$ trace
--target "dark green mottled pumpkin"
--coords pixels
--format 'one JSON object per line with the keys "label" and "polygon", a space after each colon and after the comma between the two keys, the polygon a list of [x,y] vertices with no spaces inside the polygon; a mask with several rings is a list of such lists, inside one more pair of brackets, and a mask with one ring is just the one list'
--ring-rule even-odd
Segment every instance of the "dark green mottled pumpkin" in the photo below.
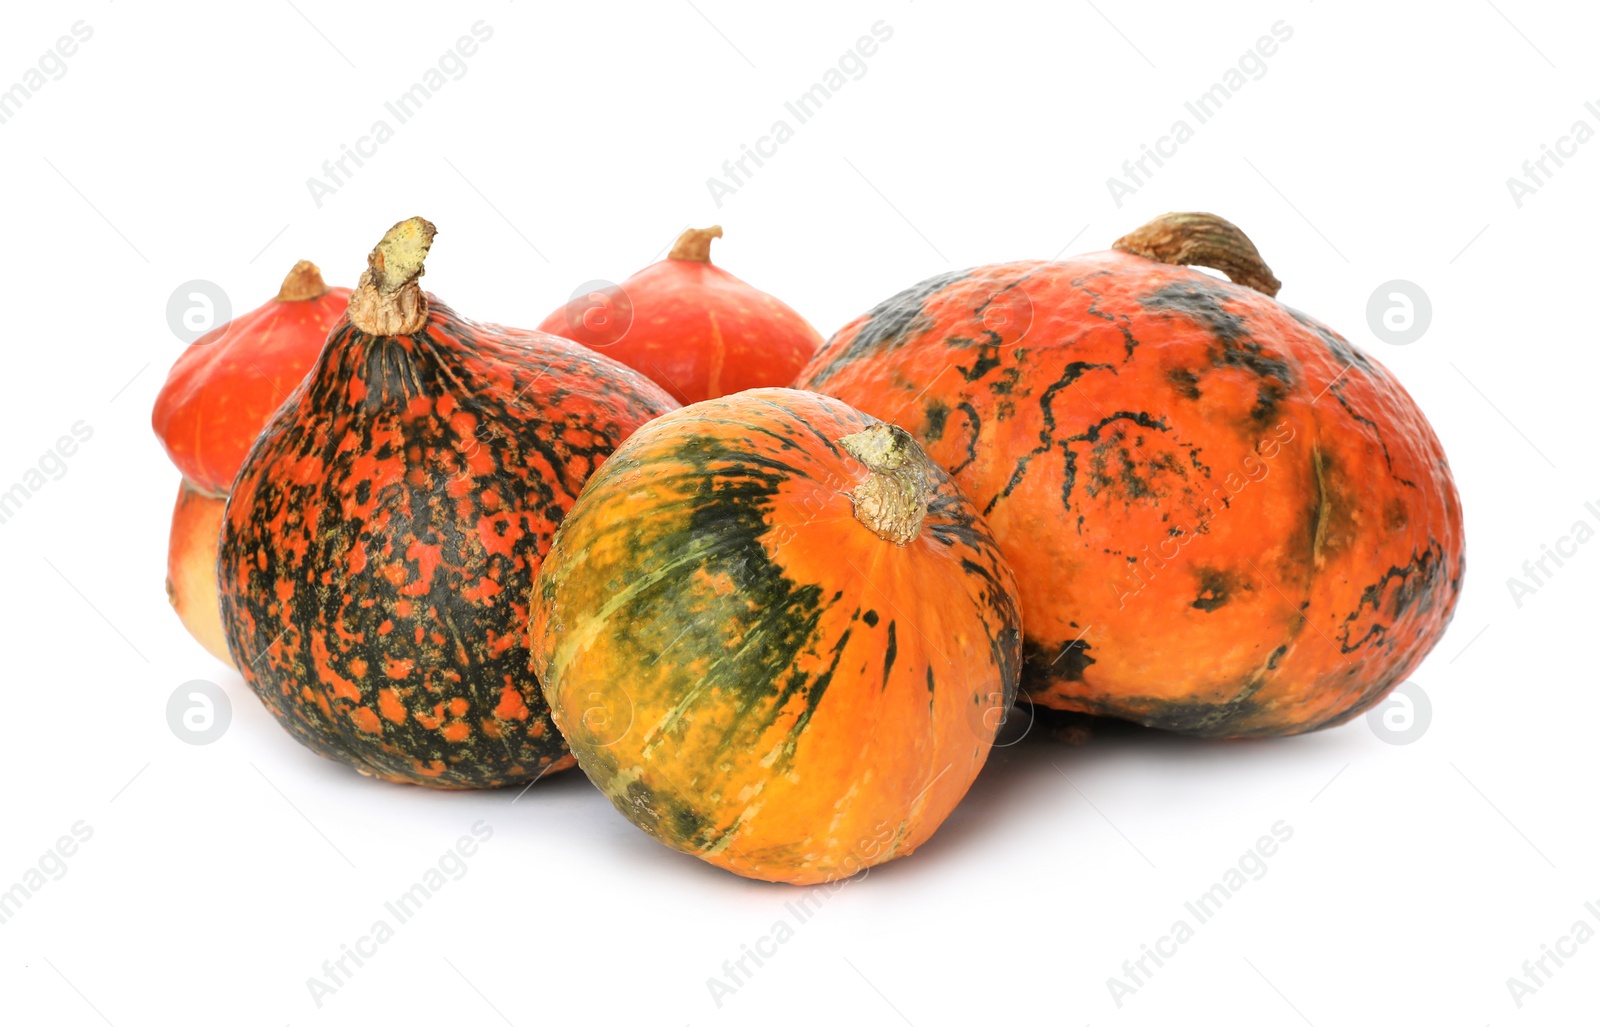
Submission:
{"label": "dark green mottled pumpkin", "polygon": [[527,596],[553,532],[591,474],[637,426],[677,404],[637,373],[563,339],[465,320],[416,285],[434,227],[413,218],[389,231],[309,376],[280,409],[246,459],[229,497],[218,565],[228,645],[245,679],[289,731],[309,748],[373,776],[440,787],[492,787],[529,781],[572,764],[527,663]]}

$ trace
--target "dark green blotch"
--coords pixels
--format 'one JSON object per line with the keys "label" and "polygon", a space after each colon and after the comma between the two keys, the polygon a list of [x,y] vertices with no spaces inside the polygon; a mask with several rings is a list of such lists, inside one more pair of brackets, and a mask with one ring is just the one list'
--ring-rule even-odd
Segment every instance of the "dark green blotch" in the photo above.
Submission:
{"label": "dark green blotch", "polygon": [[950,409],[948,405],[937,399],[930,399],[925,409],[925,425],[922,435],[922,440],[926,443],[939,441],[942,437]]}
{"label": "dark green blotch", "polygon": [[1030,638],[1025,637],[1023,645],[1023,676],[1037,688],[1054,681],[1081,682],[1088,667],[1097,662],[1089,653],[1092,647],[1083,638],[1069,642],[1063,648],[1046,649]]}
{"label": "dark green blotch", "polygon": [[1375,366],[1369,357],[1317,320],[1295,309],[1284,307],[1295,321],[1318,337],[1327,347],[1342,366],[1348,367],[1352,365],[1370,373],[1374,370]]}
{"label": "dark green blotch", "polygon": [[887,638],[883,672],[883,687],[886,689],[897,654],[896,625],[895,621],[890,621],[887,628]]}
{"label": "dark green blotch", "polygon": [[807,387],[825,384],[829,378],[845,366],[899,345],[924,316],[924,305],[926,300],[948,286],[970,276],[970,269],[936,275],[883,301],[868,312],[866,320],[847,344],[822,368],[807,376]]}
{"label": "dark green blotch", "polygon": [[1230,600],[1233,584],[1228,574],[1213,569],[1203,568],[1195,572],[1199,587],[1195,600],[1189,606],[1209,613],[1225,605]]}
{"label": "dark green blotch", "polygon": [[1168,380],[1183,397],[1192,400],[1198,400],[1201,396],[1201,392],[1198,387],[1199,379],[1193,372],[1183,368],[1173,368],[1167,375]]}
{"label": "dark green blotch", "polygon": [[1224,304],[1234,299],[1239,286],[1207,280],[1187,280],[1166,285],[1140,301],[1146,309],[1167,312],[1197,323],[1220,342],[1212,363],[1219,368],[1243,368],[1263,378],[1276,379],[1275,387],[1263,384],[1256,397],[1256,407],[1250,414],[1257,421],[1269,421],[1286,392],[1294,387],[1294,372],[1282,357],[1277,357],[1251,338],[1246,318],[1227,309]]}

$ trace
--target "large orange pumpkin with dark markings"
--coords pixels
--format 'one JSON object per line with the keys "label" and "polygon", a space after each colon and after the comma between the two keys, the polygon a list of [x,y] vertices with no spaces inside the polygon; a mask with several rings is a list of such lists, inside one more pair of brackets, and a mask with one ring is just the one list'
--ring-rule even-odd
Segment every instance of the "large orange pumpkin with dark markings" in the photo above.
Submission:
{"label": "large orange pumpkin with dark markings", "polygon": [[[1273,299],[1279,284],[1241,231],[1213,214],[1166,215],[1117,242],[1114,250],[1060,261],[1021,261],[937,276],[890,299],[836,333],[803,372],[798,382],[908,428],[973,497],[1017,572],[1027,631],[1023,689],[1034,702],[1208,736],[1288,735],[1339,723],[1368,708],[1413,671],[1442,635],[1456,606],[1464,565],[1461,509],[1443,449],[1418,407],[1390,372],[1322,323]],[[1187,263],[1221,269],[1232,283],[1191,269]]]}
{"label": "large orange pumpkin with dark markings", "polygon": [[1016,689],[1021,630],[1012,575],[976,509],[904,431],[875,421],[835,400],[787,389],[760,389],[686,407],[642,427],[589,482],[558,534],[536,585],[531,635],[536,668],[552,709],[582,768],[631,821],[668,845],[746,877],[801,884],[837,879],[910,852],[927,839],[960,800],[983,763]]}
{"label": "large orange pumpkin with dark markings", "polygon": [[218,570],[228,644],[247,682],[295,737],[316,751],[378,777],[443,787],[491,787],[529,781],[572,764],[530,670],[526,639],[527,597],[554,530],[592,471],[639,425],[677,404],[642,376],[563,339],[465,320],[417,285],[434,226],[413,218],[392,228],[369,258],[369,269],[307,378],[275,416],[244,462],[228,500]]}

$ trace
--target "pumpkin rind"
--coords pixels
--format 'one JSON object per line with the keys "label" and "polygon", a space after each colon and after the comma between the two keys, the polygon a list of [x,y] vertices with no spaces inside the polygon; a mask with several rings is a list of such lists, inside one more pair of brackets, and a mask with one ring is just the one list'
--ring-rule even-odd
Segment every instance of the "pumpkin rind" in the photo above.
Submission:
{"label": "pumpkin rind", "polygon": [[153,407],[152,425],[174,465],[201,491],[225,496],[247,452],[264,425],[315,362],[330,329],[342,318],[352,290],[324,285],[314,265],[302,260],[290,273],[278,297],[214,329],[187,347],[174,363]]}
{"label": "pumpkin rind", "polygon": [[291,733],[310,748],[374,776],[441,787],[488,787],[525,782],[572,764],[527,665],[526,598],[553,531],[591,472],[640,424],[677,405],[640,375],[562,339],[468,321],[429,296],[424,328],[406,336],[374,336],[347,321],[335,328],[315,368],[272,421],[245,462],[228,503],[219,569],[229,644],[246,680]]}
{"label": "pumpkin rind", "polygon": [[907,427],[972,496],[1016,570],[1027,622],[1024,692],[1034,702],[1213,737],[1291,734],[1342,722],[1371,706],[1411,672],[1441,636],[1454,610],[1464,568],[1461,511],[1444,452],[1422,413],[1389,371],[1321,323],[1250,288],[1115,250],[1055,262],[1021,261],[937,276],[881,304],[834,335],[797,382]]}
{"label": "pumpkin rind", "polygon": [[152,428],[184,477],[169,533],[167,595],[186,630],[218,659],[231,664],[220,619],[216,581],[219,526],[226,495],[244,457],[269,418],[314,363],[328,332],[343,314],[352,290],[327,287],[315,265],[302,259],[289,271],[276,297],[252,311],[215,328],[190,345],[175,361],[152,409]]}
{"label": "pumpkin rind", "polygon": [[219,537],[226,504],[225,498],[204,494],[186,480],[181,483],[174,509],[169,537],[166,589],[169,601],[189,634],[214,656],[225,663],[232,664],[221,620],[217,574],[217,561]]}
{"label": "pumpkin rind", "polygon": [[787,386],[823,342],[818,332],[793,308],[709,262],[710,238],[721,236],[721,228],[686,230],[669,256],[645,268],[599,295],[579,296],[544,319],[538,330],[569,338],[633,368],[658,383],[679,402],[686,404],[759,387]]}
{"label": "pumpkin rind", "polygon": [[938,469],[926,464],[931,500],[919,534],[901,547],[858,522],[849,493],[870,475],[837,441],[876,422],[834,400],[790,390],[762,389],[701,403],[658,419],[637,432],[592,479],[560,530],[536,585],[531,634],[536,669],[555,714],[584,770],[630,820],[665,844],[745,876],[797,884],[831,880],[910,852],[927,838],[960,799],[986,758],[1002,713],[1014,697],[1020,654],[1020,626],[1012,577],[973,506]]}

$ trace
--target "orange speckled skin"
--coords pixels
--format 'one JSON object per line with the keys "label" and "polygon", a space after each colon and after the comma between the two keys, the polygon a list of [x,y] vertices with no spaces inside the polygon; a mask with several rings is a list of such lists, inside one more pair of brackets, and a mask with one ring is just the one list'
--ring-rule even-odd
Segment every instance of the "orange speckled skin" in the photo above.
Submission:
{"label": "orange speckled skin", "polygon": [[219,497],[226,494],[242,461],[264,425],[315,362],[331,328],[343,316],[351,294],[348,288],[331,288],[318,298],[306,300],[273,300],[212,330],[187,348],[175,362],[153,408],[152,425],[173,463],[194,486]]}
{"label": "orange speckled skin", "polygon": [[648,379],[574,344],[548,335],[468,322],[431,296],[427,324],[413,335],[374,337],[342,321],[302,385],[276,415],[242,466],[228,502],[219,565],[223,615],[230,648],[245,679],[290,732],[310,748],[373,776],[445,788],[490,787],[523,783],[573,764],[529,668],[526,640],[527,597],[553,532],[587,478],[637,426],[677,405]]}
{"label": "orange speckled skin", "polygon": [[788,386],[823,341],[815,329],[789,306],[710,263],[668,258],[645,268],[608,292],[605,303],[581,296],[545,319],[539,330],[575,340],[648,376],[684,405],[757,387]]}
{"label": "orange speckled skin", "polygon": [[834,880],[911,852],[932,834],[965,793],[987,756],[1003,712],[1014,698],[1020,657],[1020,625],[1013,577],[973,505],[936,466],[926,465],[932,497],[920,534],[901,547],[857,522],[850,493],[869,471],[834,442],[875,422],[833,399],[786,389],[761,389],[698,404],[646,424],[595,476],[564,523],[535,587],[531,637],[540,682],[582,768],[627,818],[665,844],[744,876],[799,885]]}
{"label": "orange speckled skin", "polygon": [[221,620],[216,571],[220,530],[226,504],[225,499],[204,494],[185,481],[180,486],[174,509],[169,539],[167,590],[169,600],[187,631],[211,654],[225,663],[232,664]]}
{"label": "orange speckled skin", "polygon": [[1027,635],[1023,690],[1034,702],[1203,735],[1229,737],[1299,733],[1342,722],[1367,709],[1410,673],[1440,638],[1455,608],[1464,567],[1461,507],[1442,447],[1415,403],[1387,370],[1325,326],[1254,290],[1137,256],[1108,251],[1057,262],[1015,262],[943,275],[896,296],[839,331],[801,374],[798,386],[827,393],[909,429],[972,496],[1017,572]]}

